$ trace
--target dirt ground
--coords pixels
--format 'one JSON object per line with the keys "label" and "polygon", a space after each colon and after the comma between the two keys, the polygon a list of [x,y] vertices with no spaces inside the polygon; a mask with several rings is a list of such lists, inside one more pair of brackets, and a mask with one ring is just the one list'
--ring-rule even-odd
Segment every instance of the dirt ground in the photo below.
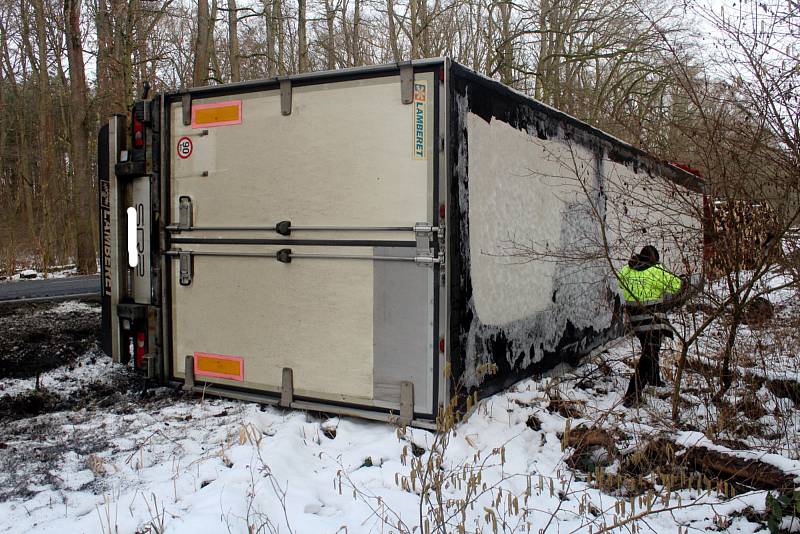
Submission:
{"label": "dirt ground", "polygon": [[39,373],[70,363],[79,356],[99,347],[100,329],[100,316],[94,304],[86,302],[81,306],[66,306],[62,304],[43,303],[23,304],[6,304],[0,307],[0,380],[7,378],[26,378],[35,376]]}
{"label": "dirt ground", "polygon": [[94,406],[109,407],[130,393],[141,393],[145,385],[142,378],[129,368],[113,364],[100,348],[100,309],[95,301],[71,301],[63,303],[31,303],[0,306],[0,422],[36,416],[48,412],[79,409]]}
{"label": "dirt ground", "polygon": [[174,402],[175,391],[163,388],[145,390],[144,379],[128,367],[113,363],[100,349],[100,315],[97,303],[71,301],[62,304],[40,303],[0,307],[0,434],[0,500],[15,497],[25,498],[36,492],[31,488],[52,483],[60,475],[53,467],[66,454],[88,455],[109,447],[107,430],[94,424],[99,412],[120,415],[129,414],[142,407]]}
{"label": "dirt ground", "polygon": [[47,303],[26,304],[0,307],[0,423],[61,411],[113,407],[118,404],[124,404],[134,396],[142,396],[146,385],[143,378],[128,367],[115,364],[100,349],[100,312],[98,303],[72,301],[59,304]]}

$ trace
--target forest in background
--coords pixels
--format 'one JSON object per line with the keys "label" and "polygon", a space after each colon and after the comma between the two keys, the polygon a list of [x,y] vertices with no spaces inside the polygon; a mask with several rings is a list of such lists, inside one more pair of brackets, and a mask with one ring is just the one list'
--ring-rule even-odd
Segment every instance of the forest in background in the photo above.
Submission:
{"label": "forest in background", "polygon": [[800,4],[795,0],[769,0],[705,4],[687,0],[533,0],[517,1],[477,0],[100,0],[0,0],[0,275],[23,265],[47,266],[75,262],[81,272],[95,272],[97,247],[96,132],[110,114],[126,112],[146,81],[157,91],[445,55],[665,159],[686,163],[710,179],[713,195],[772,201],[778,210],[794,213],[799,180],[800,141]]}

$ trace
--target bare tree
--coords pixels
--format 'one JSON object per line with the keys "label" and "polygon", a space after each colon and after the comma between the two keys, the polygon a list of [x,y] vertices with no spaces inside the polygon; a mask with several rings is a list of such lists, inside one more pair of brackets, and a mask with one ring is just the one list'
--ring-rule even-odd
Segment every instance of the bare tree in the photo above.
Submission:
{"label": "bare tree", "polygon": [[396,27],[396,18],[393,0],[387,0],[388,36],[393,58],[395,62],[401,62],[401,56],[398,41],[398,35]]}
{"label": "bare tree", "polygon": [[[70,107],[71,113],[70,130],[72,174],[77,185],[80,210],[85,214],[91,212],[92,198],[88,159],[89,142],[88,135],[89,128],[87,91],[84,66],[80,24],[80,2],[76,0],[64,0],[64,13],[70,80]],[[96,272],[97,268],[91,218],[84,215],[77,218],[77,263],[79,272],[88,273]]]}
{"label": "bare tree", "polygon": [[306,30],[307,32],[306,0],[298,0],[297,36],[298,42],[298,72],[305,72],[309,69],[308,46]]}
{"label": "bare tree", "polygon": [[336,52],[335,29],[336,7],[333,5],[332,0],[324,0],[325,17],[326,25],[326,36],[324,44],[326,55],[326,68],[330,70],[335,69],[336,65]]}
{"label": "bare tree", "polygon": [[194,53],[195,57],[193,75],[192,81],[194,86],[202,86],[207,85],[210,53],[210,45],[209,38],[211,34],[212,23],[209,14],[209,7],[208,0],[198,0],[197,20]]}
{"label": "bare tree", "polygon": [[237,82],[241,80],[240,69],[240,53],[238,33],[238,12],[236,4],[236,0],[227,0],[228,14],[228,35],[229,55],[231,78],[231,82]]}

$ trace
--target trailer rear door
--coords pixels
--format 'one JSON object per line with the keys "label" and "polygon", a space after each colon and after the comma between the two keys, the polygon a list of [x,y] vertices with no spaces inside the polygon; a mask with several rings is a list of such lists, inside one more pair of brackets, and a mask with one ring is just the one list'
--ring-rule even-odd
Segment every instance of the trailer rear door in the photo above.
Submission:
{"label": "trailer rear door", "polygon": [[172,373],[177,379],[185,377],[185,356],[193,355],[196,379],[235,388],[280,394],[284,368],[292,369],[296,397],[398,411],[402,382],[413,382],[415,413],[434,414],[438,348],[436,324],[436,235],[426,233],[423,223],[436,224],[438,213],[434,187],[435,77],[429,72],[415,74],[413,104],[402,104],[399,75],[304,85],[236,93],[236,87],[192,95],[191,108],[185,94],[167,98],[169,144],[167,197],[170,205],[167,262]]}

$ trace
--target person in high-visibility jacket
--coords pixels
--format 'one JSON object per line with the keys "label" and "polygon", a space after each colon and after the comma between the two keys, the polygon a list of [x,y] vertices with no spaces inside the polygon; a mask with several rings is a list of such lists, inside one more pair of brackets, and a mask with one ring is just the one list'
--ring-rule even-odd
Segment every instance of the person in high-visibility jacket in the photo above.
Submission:
{"label": "person in high-visibility jacket", "polygon": [[642,353],[623,399],[625,405],[629,406],[640,401],[642,389],[649,384],[659,386],[663,385],[660,374],[659,355],[661,344],[664,337],[673,338],[673,330],[664,312],[680,291],[682,284],[681,279],[664,268],[659,262],[659,253],[655,247],[649,245],[642,248],[639,254],[634,254],[626,265],[617,274],[618,282],[626,301],[626,309],[632,329],[641,344]]}

